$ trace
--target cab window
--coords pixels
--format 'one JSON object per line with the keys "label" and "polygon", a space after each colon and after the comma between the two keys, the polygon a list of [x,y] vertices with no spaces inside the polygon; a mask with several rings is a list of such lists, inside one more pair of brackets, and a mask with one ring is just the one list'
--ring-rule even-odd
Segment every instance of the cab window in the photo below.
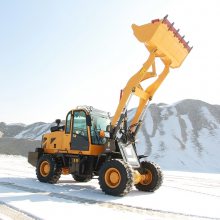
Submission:
{"label": "cab window", "polygon": [[84,111],[75,111],[74,114],[73,132],[74,133],[77,135],[84,136],[82,137],[87,137],[88,140],[87,128],[86,119],[86,115]]}
{"label": "cab window", "polygon": [[70,133],[71,121],[71,112],[69,112],[66,118],[66,133]]}
{"label": "cab window", "polygon": [[106,131],[106,126],[110,124],[110,122],[109,118],[104,117],[92,114],[91,117],[92,121],[91,130],[91,138],[92,144],[98,144],[98,145],[106,143],[104,142],[106,141],[102,138],[100,138],[99,133],[101,130]]}

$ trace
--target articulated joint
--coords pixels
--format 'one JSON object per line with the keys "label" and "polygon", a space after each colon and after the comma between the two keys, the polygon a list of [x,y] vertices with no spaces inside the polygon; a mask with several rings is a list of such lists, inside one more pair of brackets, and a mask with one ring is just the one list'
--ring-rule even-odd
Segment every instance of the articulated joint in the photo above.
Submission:
{"label": "articulated joint", "polygon": [[139,184],[137,183],[141,182],[142,178],[142,175],[136,170],[134,170],[133,175],[134,180],[134,184]]}
{"label": "articulated joint", "polygon": [[140,174],[140,172],[136,170],[134,170],[133,173],[134,184],[142,183],[140,184],[145,185],[147,185],[151,183],[152,181],[152,174],[151,172],[147,172],[143,174]]}
{"label": "articulated joint", "polygon": [[135,143],[135,136],[133,132],[129,129],[125,131],[121,130],[119,131],[121,135],[120,139],[119,140],[123,143],[125,144],[130,143]]}

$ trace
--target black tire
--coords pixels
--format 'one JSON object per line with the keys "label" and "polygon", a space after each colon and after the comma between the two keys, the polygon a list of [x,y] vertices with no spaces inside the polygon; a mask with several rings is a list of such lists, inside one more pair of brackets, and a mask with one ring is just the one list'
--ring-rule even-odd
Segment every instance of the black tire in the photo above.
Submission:
{"label": "black tire", "polygon": [[112,160],[105,162],[102,166],[99,171],[99,183],[100,187],[105,194],[116,196],[123,196],[131,191],[131,190],[133,186],[133,179],[132,168],[125,162],[121,160]]}
{"label": "black tire", "polygon": [[86,176],[82,176],[74,174],[72,174],[72,178],[73,177],[75,181],[80,182],[87,182],[91,180],[91,177]]}
{"label": "black tire", "polygon": [[50,183],[52,184],[56,183],[59,179],[61,175],[62,169],[57,167],[57,164],[54,157],[52,155],[48,155],[46,154],[42,156],[38,160],[36,168],[36,173],[37,177],[40,182]]}
{"label": "black tire", "polygon": [[163,179],[163,175],[161,170],[159,166],[155,163],[147,161],[143,161],[142,163],[141,161],[141,166],[138,170],[140,174],[145,175],[146,175],[146,179],[142,181],[135,185],[136,188],[140,191],[150,192],[154,192],[156,190],[162,185]]}

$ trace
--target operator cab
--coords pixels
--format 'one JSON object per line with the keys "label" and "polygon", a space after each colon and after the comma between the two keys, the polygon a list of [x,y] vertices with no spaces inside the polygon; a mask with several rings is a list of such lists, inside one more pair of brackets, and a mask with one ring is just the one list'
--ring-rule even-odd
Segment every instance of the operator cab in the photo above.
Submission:
{"label": "operator cab", "polygon": [[73,150],[88,151],[89,149],[90,144],[93,145],[104,145],[106,142],[106,138],[102,134],[106,132],[106,128],[110,125],[110,117],[109,113],[99,110],[89,106],[78,106],[77,108],[73,110],[68,113],[66,118],[65,133],[67,134],[71,134],[71,150]]}

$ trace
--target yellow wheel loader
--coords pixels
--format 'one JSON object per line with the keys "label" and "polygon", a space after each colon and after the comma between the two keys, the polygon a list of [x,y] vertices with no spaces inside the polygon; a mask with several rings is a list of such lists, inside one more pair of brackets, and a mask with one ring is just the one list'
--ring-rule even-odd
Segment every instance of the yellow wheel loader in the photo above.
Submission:
{"label": "yellow wheel loader", "polygon": [[[28,158],[28,162],[36,167],[36,174],[39,181],[53,184],[57,182],[62,174],[66,175],[71,174],[75,181],[84,182],[91,180],[94,176],[98,176],[100,187],[106,194],[117,196],[122,196],[126,194],[135,186],[139,191],[152,192],[158,189],[162,185],[163,177],[160,167],[154,163],[147,160],[145,155],[138,155],[136,149],[135,139],[140,128],[148,105],[154,94],[168,74],[170,68],[176,68],[180,66],[192,48],[188,44],[169,21],[166,16],[162,19],[156,19],[149,23],[139,26],[132,24],[133,32],[137,39],[145,45],[149,52],[149,57],[140,70],[129,79],[121,94],[121,98],[115,114],[112,118],[108,113],[89,106],[80,106],[68,112],[65,121],[65,125],[61,125],[61,120],[56,120],[56,126],[51,127],[51,133],[43,134],[41,148],[36,148],[35,152],[29,152]],[[132,96],[137,96],[139,99],[139,104],[133,118],[128,122],[127,110],[128,104]],[[163,70],[158,76],[156,70],[156,59],[161,60],[164,66]],[[156,78],[147,88],[143,88],[142,82],[150,78]]]}

